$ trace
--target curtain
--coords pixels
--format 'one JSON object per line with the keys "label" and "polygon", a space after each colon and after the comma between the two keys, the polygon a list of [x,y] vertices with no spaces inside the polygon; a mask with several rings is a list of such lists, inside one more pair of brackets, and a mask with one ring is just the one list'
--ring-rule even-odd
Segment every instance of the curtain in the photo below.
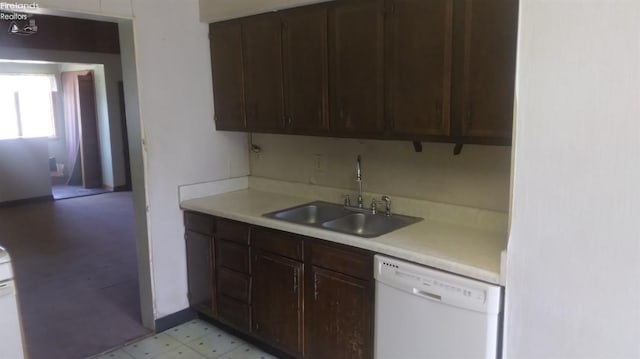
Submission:
{"label": "curtain", "polygon": [[67,165],[69,177],[67,183],[69,185],[82,185],[82,178],[80,154],[79,119],[79,110],[78,87],[77,76],[86,73],[86,71],[79,72],[75,71],[73,72],[61,72],[62,89],[64,104],[65,130],[65,137],[67,156]]}

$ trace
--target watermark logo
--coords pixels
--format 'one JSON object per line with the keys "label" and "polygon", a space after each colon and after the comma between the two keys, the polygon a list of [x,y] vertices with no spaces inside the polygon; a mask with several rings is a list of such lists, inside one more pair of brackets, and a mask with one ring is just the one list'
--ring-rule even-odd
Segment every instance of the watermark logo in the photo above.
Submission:
{"label": "watermark logo", "polygon": [[12,34],[21,35],[32,35],[38,32],[38,27],[36,24],[35,19],[29,19],[29,23],[23,26],[19,26],[15,21],[11,23],[8,32]]}
{"label": "watermark logo", "polygon": [[0,2],[0,20],[11,21],[8,29],[8,33],[18,35],[32,35],[38,32],[38,27],[35,20],[31,14],[27,12],[33,12],[39,9],[39,5],[36,3],[26,3],[26,4],[14,2],[15,3],[7,2]]}

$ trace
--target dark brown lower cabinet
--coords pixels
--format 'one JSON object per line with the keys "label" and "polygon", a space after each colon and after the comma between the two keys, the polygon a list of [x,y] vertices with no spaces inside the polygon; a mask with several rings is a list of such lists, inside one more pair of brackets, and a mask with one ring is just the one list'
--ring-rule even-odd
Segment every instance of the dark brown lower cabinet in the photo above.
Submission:
{"label": "dark brown lower cabinet", "polygon": [[199,313],[230,326],[251,337],[273,348],[276,353],[299,358],[373,358],[374,291],[373,278],[373,253],[356,248],[219,218],[186,212],[185,219],[190,304]]}
{"label": "dark brown lower cabinet", "polygon": [[[372,255],[366,255],[361,252],[351,253],[347,247],[342,246],[338,249],[323,246],[313,247],[311,255],[311,262],[322,262],[324,268],[314,264],[309,265],[307,271],[307,286],[305,300],[305,358],[340,358],[349,359],[373,357],[374,286],[371,277],[373,270],[373,266],[371,262]],[[359,278],[336,271],[346,264],[358,265],[362,263],[362,268],[348,267],[356,273],[367,267],[367,278]]]}
{"label": "dark brown lower cabinet", "polygon": [[251,313],[251,309],[249,304],[240,301],[222,294],[218,295],[218,320],[243,332],[249,333],[250,329]]}
{"label": "dark brown lower cabinet", "polygon": [[216,283],[217,303],[217,319],[226,324],[246,333],[250,333],[252,320],[251,315],[251,300],[252,272],[250,262],[250,224],[219,218],[215,218],[215,255],[214,275],[217,279]]}
{"label": "dark brown lower cabinet", "polygon": [[214,286],[212,268],[212,238],[199,233],[187,230],[185,234],[188,278],[188,297],[191,307],[207,315],[213,315],[213,288]]}
{"label": "dark brown lower cabinet", "polygon": [[260,251],[254,255],[253,264],[254,272],[253,303],[253,333],[270,344],[296,357],[300,357],[302,353],[303,316],[303,263],[273,254]]}
{"label": "dark brown lower cabinet", "polygon": [[213,236],[214,228],[214,220],[211,216],[195,212],[184,211],[185,235],[185,242],[187,263],[188,285],[188,299],[191,307],[197,311],[205,315],[215,317],[217,307],[215,303],[216,296],[215,291],[215,282],[213,262],[214,254]]}

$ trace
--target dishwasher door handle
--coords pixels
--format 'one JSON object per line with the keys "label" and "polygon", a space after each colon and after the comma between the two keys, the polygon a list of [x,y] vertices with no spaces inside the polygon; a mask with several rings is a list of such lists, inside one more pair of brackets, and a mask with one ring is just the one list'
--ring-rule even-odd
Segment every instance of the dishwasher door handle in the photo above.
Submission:
{"label": "dishwasher door handle", "polygon": [[440,301],[443,299],[440,295],[432,293],[415,288],[412,289],[413,294],[424,298],[432,300]]}

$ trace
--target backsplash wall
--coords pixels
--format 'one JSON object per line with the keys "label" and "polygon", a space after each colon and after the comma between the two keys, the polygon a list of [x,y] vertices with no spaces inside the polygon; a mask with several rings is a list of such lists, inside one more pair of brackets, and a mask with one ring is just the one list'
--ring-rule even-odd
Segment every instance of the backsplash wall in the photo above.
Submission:
{"label": "backsplash wall", "polygon": [[315,184],[348,189],[349,194],[356,192],[355,171],[356,156],[361,155],[363,191],[389,194],[393,200],[393,195],[507,212],[509,201],[511,147],[493,146],[465,145],[460,155],[453,156],[453,144],[423,143],[423,152],[415,153],[411,142],[343,139],[286,135],[252,134],[252,143],[261,147],[261,153],[250,153],[250,175],[295,182]]}

